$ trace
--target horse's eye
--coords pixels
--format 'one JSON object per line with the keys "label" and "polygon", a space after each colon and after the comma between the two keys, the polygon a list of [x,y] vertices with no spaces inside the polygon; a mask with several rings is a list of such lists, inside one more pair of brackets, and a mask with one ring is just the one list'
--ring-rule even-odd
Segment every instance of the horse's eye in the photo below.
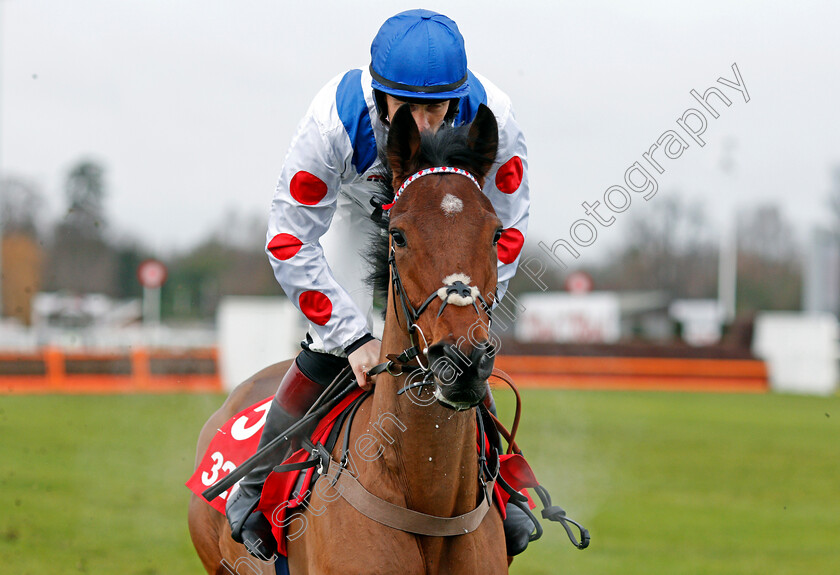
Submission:
{"label": "horse's eye", "polygon": [[493,245],[496,246],[500,240],[502,235],[502,229],[498,229],[495,233],[493,240]]}
{"label": "horse's eye", "polygon": [[402,231],[393,228],[390,232],[392,238],[395,245],[399,247],[406,247],[406,239]]}

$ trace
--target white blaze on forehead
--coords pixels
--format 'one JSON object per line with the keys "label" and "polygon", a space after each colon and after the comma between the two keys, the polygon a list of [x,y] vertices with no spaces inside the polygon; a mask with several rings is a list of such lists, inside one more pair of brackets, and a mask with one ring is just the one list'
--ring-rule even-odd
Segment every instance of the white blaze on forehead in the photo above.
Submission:
{"label": "white blaze on forehead", "polygon": [[446,215],[450,215],[461,212],[463,209],[463,201],[455,196],[451,194],[446,194],[443,198],[441,204],[442,209]]}

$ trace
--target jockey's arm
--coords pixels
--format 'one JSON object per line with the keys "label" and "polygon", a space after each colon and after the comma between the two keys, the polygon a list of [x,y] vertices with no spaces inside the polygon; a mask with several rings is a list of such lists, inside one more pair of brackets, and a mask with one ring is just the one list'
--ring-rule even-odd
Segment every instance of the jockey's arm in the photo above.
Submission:
{"label": "jockey's arm", "polygon": [[320,110],[329,110],[322,98],[335,97],[328,84],[316,98],[298,127],[285,160],[272,201],[268,226],[266,249],[276,278],[293,304],[306,316],[324,343],[326,349],[348,351],[368,362],[375,346],[367,345],[371,339],[364,316],[345,289],[336,280],[327,262],[319,240],[329,228],[335,209],[342,176],[350,166],[348,158],[339,157],[332,142],[341,135],[333,130],[343,130],[342,126],[325,120]]}
{"label": "jockey's arm", "polygon": [[[488,91],[490,94],[497,95],[498,100],[493,102],[491,107],[496,115],[499,128],[499,145],[495,167],[488,174],[483,191],[491,201],[498,216],[502,222],[503,232],[498,245],[498,280],[496,301],[501,300],[507,290],[508,281],[515,275],[527,232],[530,204],[527,148],[524,136],[520,127],[514,116],[510,100],[501,93]],[[486,86],[490,84],[483,79]]]}

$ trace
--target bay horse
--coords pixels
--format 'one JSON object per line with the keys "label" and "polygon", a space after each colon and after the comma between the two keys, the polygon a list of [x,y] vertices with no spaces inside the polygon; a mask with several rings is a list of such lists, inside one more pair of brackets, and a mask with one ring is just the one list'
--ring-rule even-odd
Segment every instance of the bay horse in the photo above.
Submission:
{"label": "bay horse", "polygon": [[[503,228],[490,202],[480,189],[495,159],[499,138],[496,121],[489,109],[481,105],[472,124],[459,128],[443,127],[434,134],[420,134],[406,104],[392,118],[386,151],[395,197],[375,248],[373,283],[387,298],[381,360],[389,368],[376,375],[374,393],[359,405],[345,442],[350,448],[356,480],[371,494],[397,507],[445,519],[466,514],[488,503],[476,445],[476,406],[484,399],[493,365],[494,349],[489,340],[489,310],[494,301],[497,278],[497,245]],[[289,571],[294,575],[321,573],[495,574],[508,572],[502,518],[491,507],[466,534],[443,536],[420,535],[389,527],[362,514],[342,497],[330,497],[322,490],[314,489],[308,505],[297,509],[286,522],[303,521],[307,528],[287,544]],[[190,534],[207,573],[238,572],[229,567],[250,559],[246,573],[274,574],[274,565],[253,559],[243,545],[233,542],[226,519],[194,494],[189,511]],[[291,360],[269,367],[238,387],[202,429],[197,448],[197,464],[217,428],[240,410],[272,395]],[[375,446],[376,458],[369,457],[372,431],[389,439]],[[414,349],[418,356],[408,361],[404,351]],[[341,456],[341,445],[335,445],[333,460]],[[394,359],[402,352],[402,364]],[[318,481],[329,481],[326,473]]]}

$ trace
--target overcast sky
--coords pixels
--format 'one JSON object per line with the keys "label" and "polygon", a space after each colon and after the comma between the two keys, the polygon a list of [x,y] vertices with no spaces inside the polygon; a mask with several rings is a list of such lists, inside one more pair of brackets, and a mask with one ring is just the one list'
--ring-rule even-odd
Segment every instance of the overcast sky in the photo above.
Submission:
{"label": "overcast sky", "polygon": [[[605,189],[623,182],[625,172],[667,130],[680,131],[676,121],[687,109],[700,107],[688,92],[718,86],[732,101],[731,107],[717,106],[721,116],[708,120],[703,148],[688,138],[689,146],[678,159],[663,161],[658,194],[646,202],[639,194],[611,228],[600,228],[597,245],[583,251],[583,261],[620,239],[629,214],[642,214],[668,193],[705,201],[712,219],[721,223],[737,210],[761,202],[778,202],[801,233],[827,219],[825,204],[831,164],[840,163],[840,2],[480,2],[282,2],[278,0],[0,0],[0,164],[5,173],[31,179],[42,189],[54,218],[66,207],[60,186],[69,167],[83,157],[103,162],[107,170],[107,213],[112,232],[137,237],[162,255],[196,244],[234,207],[241,213],[267,213],[277,175],[296,125],[316,91],[330,78],[349,68],[368,66],[370,42],[384,19],[405,8],[424,7],[444,12],[457,22],[466,40],[469,65],[509,93],[528,140],[533,209],[529,242],[569,237],[569,225],[585,215],[580,203],[601,200]],[[735,81],[732,65],[736,63],[750,98],[717,82],[719,77]],[[724,176],[720,162],[730,148],[735,172]]]}

